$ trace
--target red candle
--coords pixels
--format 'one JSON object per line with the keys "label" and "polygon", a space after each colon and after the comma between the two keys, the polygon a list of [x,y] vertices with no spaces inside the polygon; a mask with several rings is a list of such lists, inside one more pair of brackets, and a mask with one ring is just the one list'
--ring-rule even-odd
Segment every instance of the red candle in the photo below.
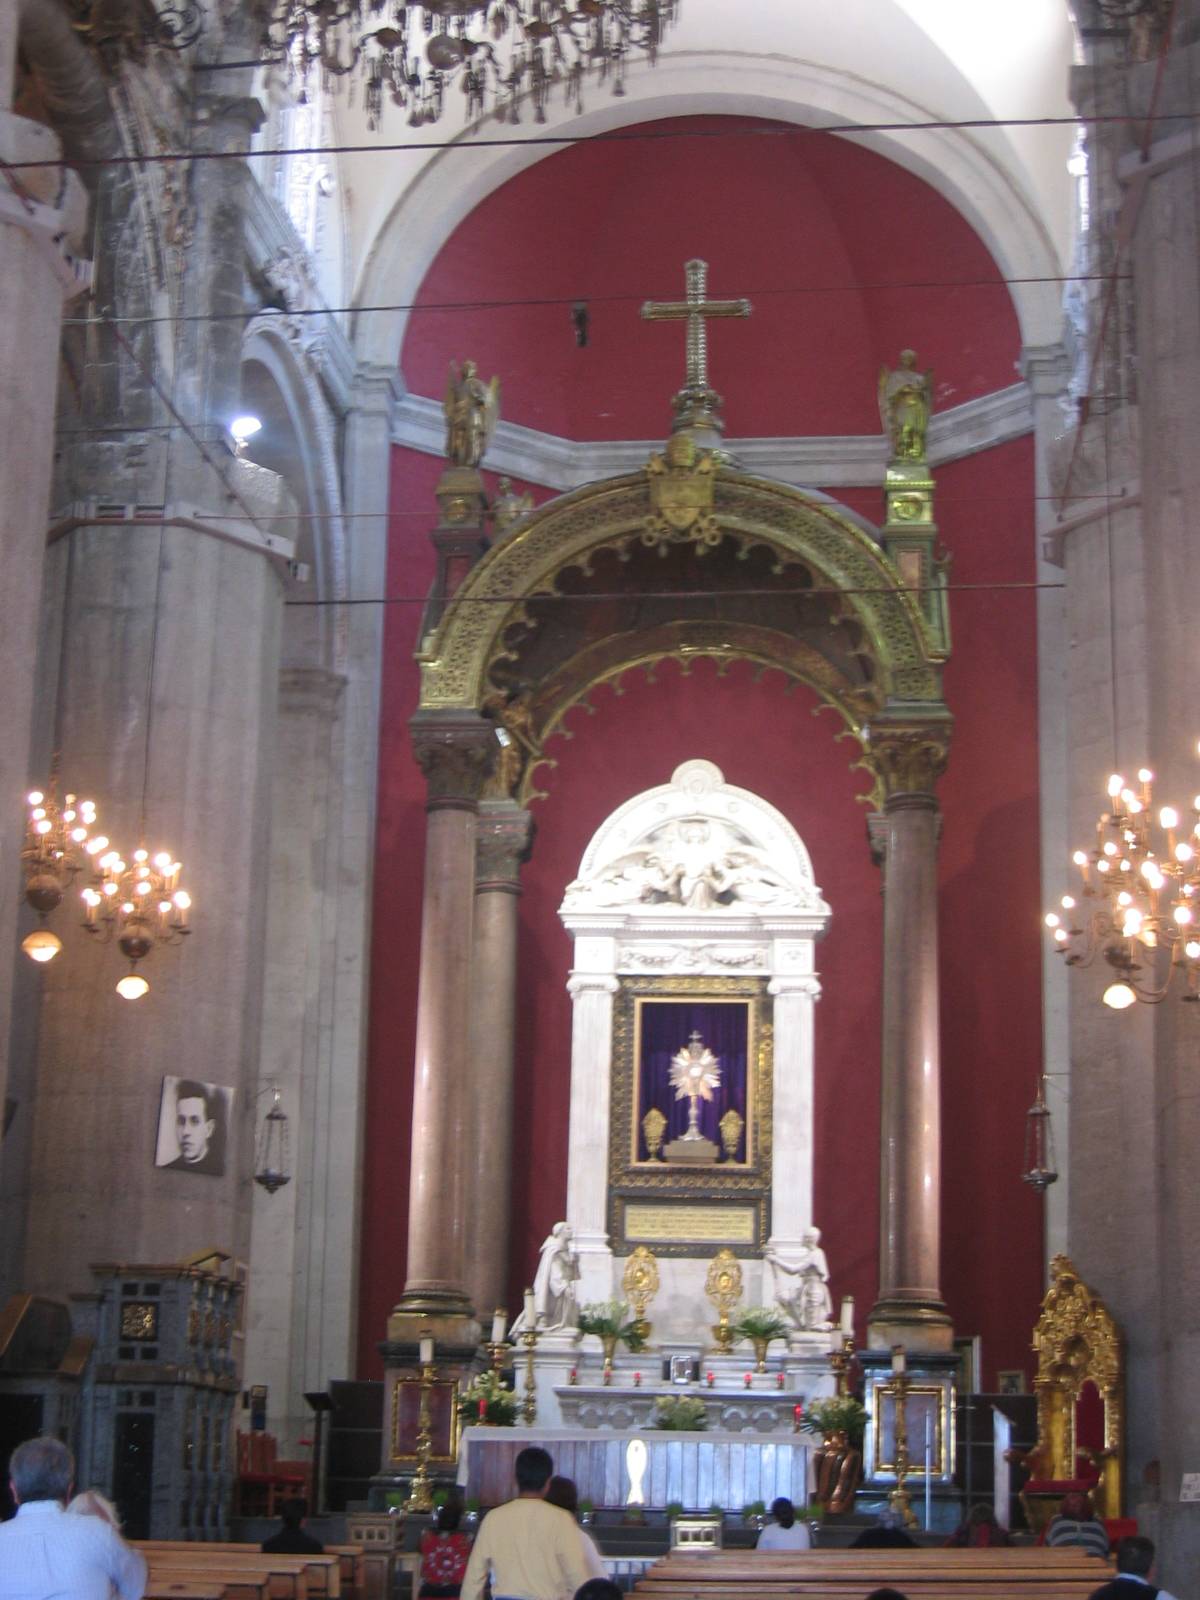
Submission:
{"label": "red candle", "polygon": [[569,1382],[573,1385],[577,1383],[578,1377],[577,1368],[573,1367],[570,1372],[569,1377]]}
{"label": "red candle", "polygon": [[752,1374],[748,1371],[744,1376],[744,1385],[747,1389],[751,1387],[752,1381]]}
{"label": "red candle", "polygon": [[797,1403],[794,1408],[794,1419],[797,1424],[803,1419],[803,1404]]}
{"label": "red candle", "polygon": [[780,1391],[784,1388],[785,1376],[783,1372],[780,1372],[777,1376],[777,1387]]}
{"label": "red candle", "polygon": [[640,1387],[642,1379],[640,1371],[634,1373],[634,1382],[635,1386]]}
{"label": "red candle", "polygon": [[478,1409],[479,1421],[482,1423],[486,1422],[487,1403],[485,1399],[481,1398],[478,1403]]}
{"label": "red candle", "polygon": [[710,1388],[714,1386],[714,1375],[711,1370],[706,1373],[707,1383]]}

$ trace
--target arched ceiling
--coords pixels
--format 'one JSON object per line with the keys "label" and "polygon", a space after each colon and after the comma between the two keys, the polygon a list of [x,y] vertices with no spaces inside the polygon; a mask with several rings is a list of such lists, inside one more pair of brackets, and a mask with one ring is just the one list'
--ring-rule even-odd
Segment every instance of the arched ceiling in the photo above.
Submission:
{"label": "arched ceiling", "polygon": [[[587,135],[657,118],[702,113],[774,117],[812,125],[833,122],[895,125],[854,137],[932,181],[970,220],[1008,276],[1054,276],[1069,254],[1071,215],[1067,160],[1073,136],[1070,126],[903,130],[921,122],[974,122],[1071,116],[1066,87],[1074,40],[1065,0],[1011,0],[1002,8],[962,4],[960,0],[842,0],[834,7],[807,0],[761,0],[735,8],[725,0],[685,0],[656,68],[639,63],[629,75],[625,98],[615,101],[597,84],[585,96],[586,114],[578,118],[553,103],[546,126],[504,129],[504,136]],[[341,158],[340,170],[357,302],[365,305],[410,300],[438,249],[470,209],[514,174],[546,154],[546,146],[486,148],[490,123],[452,150],[371,151],[372,143],[442,144],[461,129],[450,112],[435,127],[411,131],[398,111],[371,135],[359,104],[342,97],[334,106],[338,143],[366,145],[366,152]],[[399,353],[404,316],[360,318],[356,342],[364,357],[389,364]],[[1027,344],[1054,339],[1053,293],[1031,288],[1016,295]]]}

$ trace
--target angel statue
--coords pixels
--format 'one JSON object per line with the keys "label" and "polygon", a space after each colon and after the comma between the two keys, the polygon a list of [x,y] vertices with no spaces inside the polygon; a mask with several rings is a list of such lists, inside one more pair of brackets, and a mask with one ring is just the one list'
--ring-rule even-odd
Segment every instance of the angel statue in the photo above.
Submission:
{"label": "angel statue", "polygon": [[884,431],[889,439],[893,459],[924,461],[926,457],[926,434],[932,408],[932,372],[920,373],[916,368],[916,355],[910,348],[900,353],[898,369],[892,371],[885,366],[880,369],[878,385],[879,408]]}
{"label": "angel statue", "polygon": [[670,1084],[676,1091],[676,1099],[689,1098],[689,1119],[687,1131],[681,1136],[684,1141],[695,1142],[704,1138],[698,1126],[700,1100],[713,1100],[713,1091],[720,1086],[721,1070],[718,1059],[704,1044],[699,1033],[693,1030],[687,1046],[676,1053],[670,1063]]}
{"label": "angel statue", "polygon": [[460,369],[454,360],[450,364],[444,407],[446,426],[446,455],[453,465],[478,467],[495,430],[499,417],[499,379],[495,376],[487,385],[478,377],[475,361],[465,359]]}

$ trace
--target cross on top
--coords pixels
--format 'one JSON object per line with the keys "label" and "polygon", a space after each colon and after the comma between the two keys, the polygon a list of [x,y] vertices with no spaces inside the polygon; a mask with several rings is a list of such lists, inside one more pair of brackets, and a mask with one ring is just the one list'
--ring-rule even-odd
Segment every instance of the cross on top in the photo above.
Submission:
{"label": "cross on top", "polygon": [[709,384],[707,357],[707,320],[714,318],[746,318],[752,313],[748,299],[708,299],[707,294],[707,263],[695,258],[685,264],[686,298],[681,301],[646,301],[641,308],[641,318],[653,321],[686,320],[686,372],[684,388],[674,397],[677,428],[703,426],[720,433],[722,425],[716,409],[721,400]]}

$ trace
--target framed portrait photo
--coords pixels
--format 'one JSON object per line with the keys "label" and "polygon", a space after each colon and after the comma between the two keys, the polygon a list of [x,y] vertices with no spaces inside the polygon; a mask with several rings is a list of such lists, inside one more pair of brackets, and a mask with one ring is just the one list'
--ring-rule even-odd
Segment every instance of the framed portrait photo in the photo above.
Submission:
{"label": "framed portrait photo", "polygon": [[226,1146],[235,1091],[233,1087],[167,1075],[162,1078],[155,1156],[155,1167],[221,1177],[225,1173]]}
{"label": "framed portrait photo", "polygon": [[1000,1395],[1023,1395],[1027,1392],[1026,1375],[1024,1370],[1000,1370],[997,1374],[997,1390]]}

